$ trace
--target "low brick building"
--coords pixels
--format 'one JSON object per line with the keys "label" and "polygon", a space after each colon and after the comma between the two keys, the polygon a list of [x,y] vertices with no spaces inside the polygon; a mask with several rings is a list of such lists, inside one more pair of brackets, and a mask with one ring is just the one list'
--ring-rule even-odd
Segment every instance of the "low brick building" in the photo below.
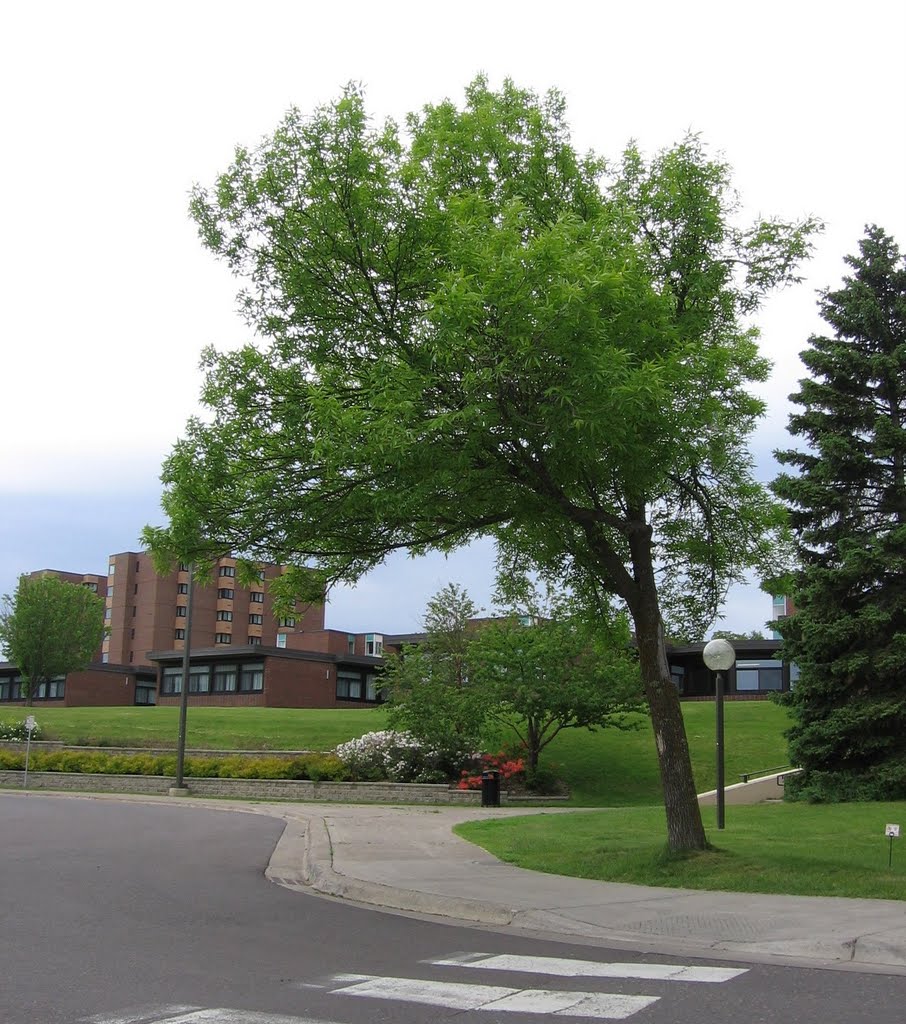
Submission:
{"label": "low brick building", "polygon": [[[374,706],[380,702],[377,680],[383,661],[377,657],[339,651],[297,650],[275,647],[233,645],[230,649],[210,648],[193,650],[190,655],[188,700],[194,706],[254,706],[308,708],[329,708]],[[151,652],[150,658],[157,666],[157,704],[177,705],[181,698],[183,667],[182,651]],[[323,631],[336,633],[336,638],[348,636],[335,631]]]}
{"label": "low brick building", "polygon": [[[33,698],[35,707],[114,706],[154,705],[157,685],[155,669],[131,666],[94,663],[80,671],[76,671],[42,684]],[[26,684],[14,663],[2,662],[0,666],[0,709],[13,705],[26,706]]]}

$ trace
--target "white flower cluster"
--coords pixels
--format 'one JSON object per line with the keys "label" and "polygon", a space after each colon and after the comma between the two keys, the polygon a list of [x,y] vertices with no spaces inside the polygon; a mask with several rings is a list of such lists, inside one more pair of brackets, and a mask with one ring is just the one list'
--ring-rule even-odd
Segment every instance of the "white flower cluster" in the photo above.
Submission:
{"label": "white flower cluster", "polygon": [[[26,719],[19,722],[14,722],[0,723],[0,740],[13,741],[26,741],[28,738],[28,731],[26,727]],[[37,740],[41,738],[41,728],[36,722],[31,734],[31,740]]]}
{"label": "white flower cluster", "polygon": [[[449,766],[452,751],[435,749],[421,743],[411,733],[389,730],[369,732],[361,737],[336,746],[335,753],[359,780],[410,782],[443,782],[450,774]],[[472,755],[466,754],[455,757],[469,759]]]}

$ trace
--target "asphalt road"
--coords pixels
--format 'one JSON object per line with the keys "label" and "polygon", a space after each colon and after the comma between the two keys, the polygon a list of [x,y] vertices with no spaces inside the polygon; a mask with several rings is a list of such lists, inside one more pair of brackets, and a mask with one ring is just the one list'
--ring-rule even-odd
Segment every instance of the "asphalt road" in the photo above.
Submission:
{"label": "asphalt road", "polygon": [[279,820],[253,814],[84,799],[0,795],[0,1021],[7,1024],[285,1024],[314,1020],[344,1023],[455,1021],[459,1024],[525,1024],[555,1019],[626,1019],[635,1024],[788,1024],[901,1024],[906,1018],[906,977],[632,954],[603,947],[517,937],[372,911],[290,891],[268,882],[262,874],[283,826]]}

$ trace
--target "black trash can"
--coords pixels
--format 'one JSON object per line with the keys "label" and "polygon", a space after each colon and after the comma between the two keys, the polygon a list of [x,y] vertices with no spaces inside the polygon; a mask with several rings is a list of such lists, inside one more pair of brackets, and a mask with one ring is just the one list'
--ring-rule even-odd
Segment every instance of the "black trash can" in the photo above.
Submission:
{"label": "black trash can", "polygon": [[482,796],[481,803],[482,807],[500,807],[500,773],[496,770],[490,769],[482,772],[481,781],[481,792]]}

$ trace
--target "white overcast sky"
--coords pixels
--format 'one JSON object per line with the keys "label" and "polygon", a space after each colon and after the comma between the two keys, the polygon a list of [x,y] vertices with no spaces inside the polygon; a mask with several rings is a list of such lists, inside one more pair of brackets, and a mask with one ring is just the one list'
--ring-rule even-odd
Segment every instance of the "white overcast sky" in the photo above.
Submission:
{"label": "white overcast sky", "polygon": [[[748,215],[821,216],[827,224],[802,284],[775,297],[758,317],[764,351],[774,363],[767,417],[753,442],[760,476],[773,477],[772,449],[786,445],[787,396],[802,372],[797,353],[822,325],[815,308],[815,289],[837,285],[867,223],[879,223],[906,248],[906,5],[892,0],[749,2],[536,2],[529,0],[317,4],[276,0],[124,3],[36,1],[3,5],[0,23],[2,251],[0,255],[2,384],[0,450],[0,594],[12,592],[19,573],[43,567],[103,573],[108,553],[135,549],[142,526],[161,522],[159,465],[197,405],[199,352],[205,344],[234,345],[249,338],[234,310],[237,283],[202,249],[186,211],[191,184],[211,182],[228,164],[236,143],[253,144],[274,128],[290,105],[306,110],[333,98],[350,79],[365,84],[369,109],[381,120],[447,97],[460,100],[467,81],[483,70],[497,86],[506,75],[541,92],[554,85],[566,94],[575,144],[615,157],[631,138],[649,153],[694,131],[730,161]],[[463,583],[483,606],[491,602],[493,551],[486,543],[447,559],[395,559],[351,589],[334,594],[327,624],[338,629],[407,631],[418,628],[426,599],[448,580]],[[725,608],[725,628],[760,628],[769,614],[770,600],[753,588],[737,588]]]}

